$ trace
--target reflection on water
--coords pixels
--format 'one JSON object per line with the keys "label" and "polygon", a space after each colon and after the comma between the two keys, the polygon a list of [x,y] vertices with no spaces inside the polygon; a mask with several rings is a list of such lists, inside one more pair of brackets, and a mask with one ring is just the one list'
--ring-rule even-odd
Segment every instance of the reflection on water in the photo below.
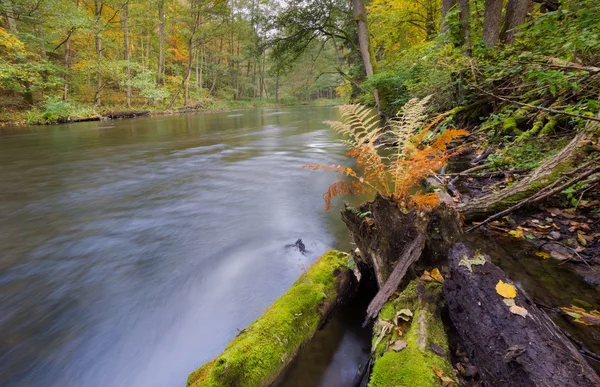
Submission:
{"label": "reflection on water", "polygon": [[[344,151],[321,121],[335,118],[334,108],[288,108],[281,110],[254,110],[232,113],[202,114],[4,130],[0,135],[0,329],[0,386],[183,386],[189,372],[219,353],[228,341],[282,293],[316,257],[330,247],[347,247],[348,236],[335,211],[324,214],[321,195],[336,177],[299,169],[305,163],[339,164],[345,160]],[[284,246],[301,237],[310,253],[306,257]]]}

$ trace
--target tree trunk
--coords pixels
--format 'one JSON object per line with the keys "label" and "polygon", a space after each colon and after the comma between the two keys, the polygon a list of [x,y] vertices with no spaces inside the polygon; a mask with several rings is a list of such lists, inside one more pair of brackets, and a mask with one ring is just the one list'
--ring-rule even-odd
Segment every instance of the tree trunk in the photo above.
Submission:
{"label": "tree trunk", "polygon": [[45,43],[45,34],[43,28],[43,24],[41,23],[35,25],[35,31],[38,36],[39,41],[40,43],[40,47],[39,51],[40,57],[43,61],[47,59]]}
{"label": "tree trunk", "polygon": [[600,379],[578,351],[549,318],[533,302],[522,289],[517,289],[517,295],[513,300],[516,305],[527,310],[526,318],[512,313],[509,306],[505,304],[504,298],[497,293],[496,286],[500,281],[511,283],[502,270],[491,263],[489,257],[473,251],[459,242],[449,252],[449,274],[444,281],[443,288],[451,319],[464,349],[477,367],[485,385],[492,386],[531,387],[535,386],[580,387],[600,386]]}
{"label": "tree trunk", "polygon": [[452,7],[456,5],[457,4],[457,0],[442,0],[442,15],[441,30],[442,32],[446,32],[448,28],[448,25],[446,20],[448,13]]}
{"label": "tree trunk", "polygon": [[508,0],[506,7],[505,18],[501,34],[501,39],[503,43],[510,44],[514,43],[516,32],[515,28],[523,24],[525,21],[530,0]]}
{"label": "tree trunk", "polygon": [[101,16],[103,5],[102,0],[94,0],[95,10],[96,24],[94,32],[95,47],[96,55],[96,87],[94,99],[94,106],[99,106],[101,103],[101,98],[100,94],[103,87],[101,68],[102,63],[102,43],[101,30],[102,32],[101,23]]}
{"label": "tree trunk", "polygon": [[342,219],[347,226],[355,243],[361,252],[361,261],[372,268],[380,288],[385,284],[398,260],[405,250],[406,246],[420,234],[426,235],[425,249],[428,262],[438,262],[446,257],[447,251],[461,232],[461,225],[455,211],[443,203],[439,205],[426,216],[420,216],[414,211],[405,213],[399,209],[396,203],[389,199],[377,194],[372,202],[363,203],[359,208],[347,207],[342,211]]}
{"label": "tree trunk", "polygon": [[126,101],[127,107],[131,107],[131,99],[132,91],[130,81],[131,83],[131,71],[129,62],[130,60],[130,44],[129,40],[128,17],[128,1],[123,5],[121,20],[123,33],[124,45],[124,50],[123,52],[124,56],[124,60],[127,62],[126,75],[127,82],[126,87]]}
{"label": "tree trunk", "polygon": [[162,84],[162,78],[164,70],[164,41],[165,36],[164,29],[165,23],[164,0],[159,0],[157,4],[158,8],[158,17],[159,21],[158,28],[158,39],[159,43],[158,56],[157,83],[158,85]]}
{"label": "tree trunk", "polygon": [[486,47],[490,48],[495,46],[499,39],[502,17],[502,0],[486,0],[485,5],[483,32],[483,40]]}
{"label": "tree trunk", "polygon": [[470,24],[470,0],[458,0],[458,3],[460,11],[460,21],[463,50],[466,55],[470,56],[471,52],[471,47]]}
{"label": "tree trunk", "polygon": [[13,7],[11,0],[2,0],[2,2],[4,6],[5,11],[5,15],[9,32],[14,35],[18,33],[16,21],[14,18],[14,14]]}
{"label": "tree trunk", "polygon": [[[359,45],[360,52],[367,77],[371,77],[374,73],[373,59],[370,52],[369,34],[364,0],[352,0],[354,13],[357,25]],[[377,88],[374,91],[374,97],[377,109],[381,109]]]}
{"label": "tree trunk", "polygon": [[63,96],[63,100],[66,101],[68,100],[69,86],[70,77],[71,61],[71,51],[70,38],[68,38],[65,44],[65,68],[64,81]]}

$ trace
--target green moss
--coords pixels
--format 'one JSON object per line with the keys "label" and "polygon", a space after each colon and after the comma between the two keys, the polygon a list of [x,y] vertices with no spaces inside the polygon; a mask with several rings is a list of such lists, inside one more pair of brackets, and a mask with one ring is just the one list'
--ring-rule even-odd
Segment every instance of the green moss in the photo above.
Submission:
{"label": "green moss", "polygon": [[[452,367],[447,357],[439,356],[429,349],[430,342],[442,348],[448,355],[449,351],[448,342],[435,300],[439,300],[441,296],[441,284],[428,283],[424,288],[425,296],[418,298],[416,292],[417,281],[412,281],[396,300],[386,303],[385,308],[392,306],[397,310],[409,306],[414,315],[410,322],[402,325],[404,333],[402,337],[407,343],[407,347],[398,352],[391,350],[385,351],[385,345],[380,344],[376,350],[376,359],[370,380],[369,387],[408,387],[441,386],[439,379],[432,370],[432,366],[444,371],[445,376],[453,377]],[[425,348],[423,351],[418,343],[419,338],[420,322],[424,319],[427,323]],[[390,334],[382,340],[383,344],[393,338]],[[430,300],[427,304],[423,299]]]}
{"label": "green moss", "polygon": [[544,135],[552,133],[555,129],[558,122],[558,117],[553,115],[543,127],[540,133],[540,134]]}
{"label": "green moss", "polygon": [[318,259],[265,313],[243,331],[228,345],[220,356],[196,370],[188,378],[187,386],[226,386],[253,387],[269,385],[292,359],[302,345],[313,336],[321,319],[319,308],[324,302],[333,302],[337,294],[336,273],[340,270],[346,270],[347,254],[331,250]]}
{"label": "green moss", "polygon": [[394,305],[390,302],[389,302],[385,304],[384,305],[381,310],[379,316],[380,319],[390,320],[390,321],[394,318],[396,311]]}

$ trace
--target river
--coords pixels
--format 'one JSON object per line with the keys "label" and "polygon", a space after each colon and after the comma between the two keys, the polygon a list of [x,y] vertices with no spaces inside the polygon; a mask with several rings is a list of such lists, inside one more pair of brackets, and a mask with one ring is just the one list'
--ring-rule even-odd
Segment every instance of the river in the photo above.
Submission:
{"label": "river", "polygon": [[[337,118],[334,107],[296,107],[156,117],[1,130],[0,138],[0,386],[184,386],[189,372],[218,354],[237,332],[261,314],[323,251],[333,247],[348,248],[349,238],[336,210],[325,213],[321,196],[336,176],[300,169],[305,163],[343,164],[345,150],[322,121]],[[348,374],[348,363],[336,366],[334,350],[322,368],[323,380],[337,380],[336,375]],[[361,345],[353,345],[341,336],[333,345],[342,348],[344,358],[359,359]],[[305,256],[284,246],[302,238],[309,253]]]}

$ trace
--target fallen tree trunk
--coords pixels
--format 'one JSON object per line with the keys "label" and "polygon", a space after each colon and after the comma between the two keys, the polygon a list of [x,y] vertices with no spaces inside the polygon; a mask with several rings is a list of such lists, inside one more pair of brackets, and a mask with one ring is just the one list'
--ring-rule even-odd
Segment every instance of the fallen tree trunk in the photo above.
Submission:
{"label": "fallen tree trunk", "polygon": [[312,338],[315,333],[327,320],[337,305],[348,301],[356,288],[356,282],[353,272],[347,266],[348,255],[337,251],[331,250],[318,259],[265,313],[238,334],[218,357],[205,364],[189,375],[187,386],[220,387],[255,387],[270,386],[292,361],[302,346]]}
{"label": "fallen tree trunk", "polygon": [[579,131],[571,141],[558,153],[546,159],[529,175],[507,188],[476,199],[473,199],[461,204],[457,208],[467,221],[484,219],[490,215],[500,212],[515,205],[556,181],[572,169],[573,162],[580,154],[581,149],[597,134],[599,123],[595,121],[589,121],[584,130]]}
{"label": "fallen tree trunk", "polygon": [[502,281],[506,283],[511,282],[502,270],[491,263],[488,257],[472,251],[460,243],[453,246],[449,254],[449,277],[445,280],[443,288],[451,319],[465,350],[470,358],[477,366],[486,386],[509,386],[513,387],[526,386],[574,386],[583,387],[600,385],[600,379],[569,340],[564,336],[547,315],[540,311],[522,290],[518,289],[514,298],[510,298],[512,294],[504,294],[517,306],[524,308],[526,312],[518,308],[512,309],[497,291],[496,286]]}
{"label": "fallen tree trunk", "polygon": [[369,385],[379,387],[412,386],[440,386],[440,377],[434,372],[434,368],[443,375],[445,385],[456,384],[449,356],[449,347],[441,316],[443,301],[441,284],[437,282],[424,283],[419,280],[414,280],[407,285],[398,298],[387,302],[382,310],[376,323],[373,335],[373,346],[372,350],[374,361],[373,369]]}

